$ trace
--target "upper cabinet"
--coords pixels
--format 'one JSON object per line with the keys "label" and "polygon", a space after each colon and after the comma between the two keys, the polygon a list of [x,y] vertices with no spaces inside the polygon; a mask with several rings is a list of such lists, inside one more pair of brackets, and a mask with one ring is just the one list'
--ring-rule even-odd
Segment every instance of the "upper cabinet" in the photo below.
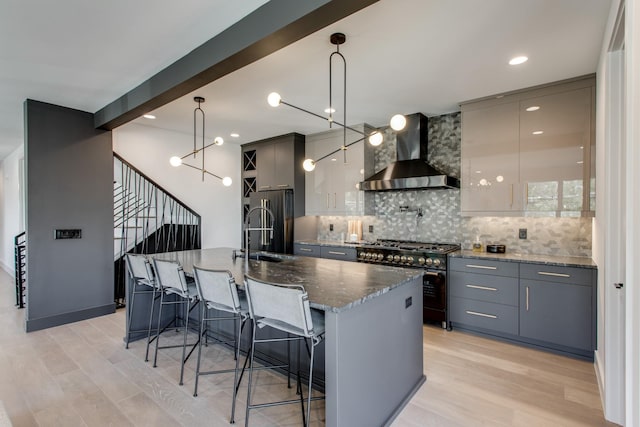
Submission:
{"label": "upper cabinet", "polygon": [[463,215],[560,216],[592,216],[595,209],[595,158],[594,115],[595,78],[593,76],[462,104],[462,133],[461,210]]}
{"label": "upper cabinet", "polygon": [[[365,169],[373,166],[373,151],[368,148],[364,139],[350,146],[345,150],[340,150],[345,142],[343,129],[336,129],[329,131],[306,136],[306,157],[317,161],[315,169],[306,173],[305,211],[307,215],[366,215],[372,208],[371,195],[359,189],[359,183],[364,179]],[[346,144],[362,139],[362,135],[347,129],[346,138]],[[366,124],[352,127],[368,134],[373,129]],[[323,158],[335,150],[339,151],[330,156]]]}
{"label": "upper cabinet", "polygon": [[250,193],[257,191],[264,191],[284,189],[294,189],[294,216],[304,216],[305,187],[304,182],[305,178],[302,163],[304,159],[305,141],[304,135],[292,133],[242,145],[242,152],[243,202],[245,214],[248,210]]}

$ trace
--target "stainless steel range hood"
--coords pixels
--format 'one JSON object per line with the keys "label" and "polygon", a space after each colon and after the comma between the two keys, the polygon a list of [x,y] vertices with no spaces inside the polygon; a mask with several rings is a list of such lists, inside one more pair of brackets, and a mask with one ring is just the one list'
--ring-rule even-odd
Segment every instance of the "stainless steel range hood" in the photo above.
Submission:
{"label": "stainless steel range hood", "polygon": [[415,189],[435,189],[460,188],[459,179],[447,175],[427,163],[428,144],[428,118],[419,112],[406,116],[407,122],[405,129],[397,133],[397,161],[360,183],[360,189],[367,191],[406,190]]}

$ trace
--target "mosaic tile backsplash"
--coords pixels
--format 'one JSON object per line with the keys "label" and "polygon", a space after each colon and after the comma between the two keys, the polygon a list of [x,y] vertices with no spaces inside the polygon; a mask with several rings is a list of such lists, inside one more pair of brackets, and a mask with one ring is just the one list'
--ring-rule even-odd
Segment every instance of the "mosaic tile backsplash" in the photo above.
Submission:
{"label": "mosaic tile backsplash", "polygon": [[[449,243],[460,243],[464,249],[470,249],[477,236],[483,244],[499,243],[506,245],[507,252],[512,253],[591,257],[592,220],[588,218],[539,218],[517,217],[461,217],[460,212],[460,190],[413,190],[379,192],[375,193],[375,215],[360,217],[326,216],[318,217],[318,239],[338,241],[346,235],[348,221],[354,219],[363,220],[363,239],[370,241],[378,239],[397,239]],[[429,118],[429,162],[444,173],[460,177],[460,145],[461,139],[460,112]],[[396,152],[394,133],[385,128],[385,143],[375,149],[374,155],[376,172],[384,168],[390,162],[395,160]],[[528,239],[518,239],[519,228],[527,228]],[[369,233],[369,226],[373,226],[373,232]],[[408,210],[399,208],[408,205]],[[328,230],[333,223],[333,231]]]}

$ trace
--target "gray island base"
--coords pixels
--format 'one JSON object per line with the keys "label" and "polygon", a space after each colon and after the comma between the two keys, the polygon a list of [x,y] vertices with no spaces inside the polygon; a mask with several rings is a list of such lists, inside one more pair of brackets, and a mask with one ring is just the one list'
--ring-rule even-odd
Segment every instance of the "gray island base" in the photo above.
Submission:
{"label": "gray island base", "polygon": [[[312,307],[324,311],[326,327],[325,341],[319,348],[318,378],[324,377],[326,426],[378,426],[389,425],[426,379],[423,372],[422,325],[422,274],[419,270],[307,257],[280,256],[275,260],[255,260],[233,259],[230,247],[156,254],[152,257],[179,261],[187,274],[191,274],[194,265],[205,268],[229,270],[241,286],[245,272],[259,279],[281,284],[300,284],[306,287]],[[147,327],[150,299],[139,303],[136,298],[135,312],[127,314],[132,316],[132,330],[143,330]],[[282,359],[283,354],[267,348],[267,358]],[[243,340],[243,349],[249,346]],[[128,282],[127,296],[131,290]]]}

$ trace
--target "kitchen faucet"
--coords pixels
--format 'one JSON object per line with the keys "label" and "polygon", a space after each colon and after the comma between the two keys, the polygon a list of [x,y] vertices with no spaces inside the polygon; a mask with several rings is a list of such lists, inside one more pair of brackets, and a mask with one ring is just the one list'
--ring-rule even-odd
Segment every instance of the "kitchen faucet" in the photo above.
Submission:
{"label": "kitchen faucet", "polygon": [[[269,240],[273,239],[273,224],[275,220],[273,212],[265,206],[258,206],[249,210],[245,218],[244,225],[244,246],[243,250],[245,259],[248,261],[250,253],[249,235],[251,231],[261,231],[263,234],[263,241],[265,240],[266,232],[269,231]],[[250,222],[251,214],[255,211],[261,211],[259,227],[250,227]],[[266,218],[267,213],[270,217],[272,226],[268,227],[265,226]],[[236,255],[234,251],[234,258]]]}

